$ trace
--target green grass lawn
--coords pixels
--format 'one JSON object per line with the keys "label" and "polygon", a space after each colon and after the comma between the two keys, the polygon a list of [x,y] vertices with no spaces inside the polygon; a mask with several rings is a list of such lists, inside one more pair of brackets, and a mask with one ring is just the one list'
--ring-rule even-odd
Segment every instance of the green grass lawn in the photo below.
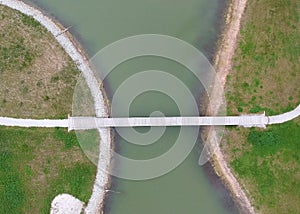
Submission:
{"label": "green grass lawn", "polygon": [[[300,125],[297,123],[292,121],[287,123],[273,126],[264,131],[256,129],[251,129],[247,137],[247,141],[251,146],[251,148],[244,151],[234,151],[233,158],[231,165],[240,178],[245,179],[246,187],[249,185],[252,188],[248,188],[253,195],[255,202],[255,204],[258,209],[262,206],[263,213],[268,212],[264,207],[268,207],[268,209],[271,214],[272,210],[277,210],[277,213],[298,213],[299,209],[300,185],[299,179],[300,165],[300,155],[299,151],[300,135]],[[240,152],[243,154],[239,156],[235,156],[235,154]]]}
{"label": "green grass lawn", "polygon": [[6,214],[9,213],[49,213],[50,209],[50,204],[54,197],[61,193],[68,193],[73,195],[86,203],[91,195],[91,187],[94,181],[95,171],[95,166],[90,163],[81,151],[76,138],[75,133],[68,133],[64,130],[58,129],[38,129],[10,128],[0,127],[0,213]]}
{"label": "green grass lawn", "polygon": [[[68,133],[66,129],[57,129],[0,127],[0,214],[41,213],[49,213],[52,200],[57,194],[68,193],[85,202],[89,199],[96,173],[96,167],[87,159],[79,145],[74,132]],[[4,6],[0,6],[0,79],[6,81],[1,81],[0,88],[0,116],[31,118],[67,118],[68,113],[72,113],[72,96],[79,72],[75,64],[55,40],[51,34],[38,23],[32,19]]]}
{"label": "green grass lawn", "polygon": [[[233,70],[227,78],[226,93],[228,108],[228,114],[235,115],[266,112],[267,115],[279,114],[291,110],[300,104],[300,65],[299,61],[300,53],[300,2],[296,0],[255,0],[248,1],[242,24],[238,47],[235,54]],[[300,126],[300,118],[283,124],[270,126],[266,129],[227,128],[226,141],[221,145],[231,166],[241,182],[259,213],[300,213]]]}

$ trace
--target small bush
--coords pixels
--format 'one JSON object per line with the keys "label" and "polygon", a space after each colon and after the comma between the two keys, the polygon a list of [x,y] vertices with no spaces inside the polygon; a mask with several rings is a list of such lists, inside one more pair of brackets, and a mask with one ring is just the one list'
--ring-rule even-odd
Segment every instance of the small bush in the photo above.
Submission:
{"label": "small bush", "polygon": [[250,113],[258,113],[262,111],[262,108],[259,106],[258,105],[254,106],[251,110],[250,108]]}
{"label": "small bush", "polygon": [[240,106],[238,106],[238,112],[243,112],[243,108]]}
{"label": "small bush", "polygon": [[75,133],[69,133],[65,130],[60,128],[56,128],[55,131],[55,138],[59,140],[62,140],[63,141],[65,145],[65,149],[69,149],[76,145],[78,145],[77,137],[76,137]]}
{"label": "small bush", "polygon": [[22,21],[25,25],[30,26],[36,28],[40,26],[39,22],[38,22],[33,18],[29,16],[25,15],[22,14]]}
{"label": "small bush", "polygon": [[260,131],[252,130],[249,135],[247,140],[255,146],[260,146],[276,144],[279,142],[278,137],[271,131]]}

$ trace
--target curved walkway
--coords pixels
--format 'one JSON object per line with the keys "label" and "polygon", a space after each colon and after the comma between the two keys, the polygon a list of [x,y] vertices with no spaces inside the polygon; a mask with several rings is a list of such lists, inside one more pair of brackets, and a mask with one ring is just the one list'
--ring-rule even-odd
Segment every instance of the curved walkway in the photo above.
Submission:
{"label": "curved walkway", "polygon": [[289,112],[286,112],[286,113],[274,116],[270,116],[269,119],[269,123],[267,124],[277,124],[286,122],[295,118],[299,116],[300,114],[300,105],[297,106],[299,107],[297,107],[293,110]]}
{"label": "curved walkway", "polygon": [[70,117],[67,119],[57,120],[43,119],[45,120],[24,119],[20,119],[4,117],[0,117],[0,125],[5,126],[34,127],[62,127],[67,128],[70,130],[84,130],[100,128],[117,127],[134,127],[157,126],[205,126],[232,125],[236,125],[246,127],[264,127],[269,124],[277,124],[286,122],[300,116],[300,106],[289,112],[274,116],[265,116],[265,114],[257,115],[228,116],[208,116],[200,117],[202,116],[194,117],[142,117],[120,118],[110,118],[88,117]]}

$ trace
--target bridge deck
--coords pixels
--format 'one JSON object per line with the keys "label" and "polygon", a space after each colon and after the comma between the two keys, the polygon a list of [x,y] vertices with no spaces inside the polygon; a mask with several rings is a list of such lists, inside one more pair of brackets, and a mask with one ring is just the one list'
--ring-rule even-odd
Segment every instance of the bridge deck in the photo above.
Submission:
{"label": "bridge deck", "polygon": [[64,127],[70,130],[83,130],[99,128],[118,127],[134,127],[157,126],[198,126],[227,125],[225,126],[234,125],[248,127],[264,127],[269,124],[283,123],[293,119],[300,115],[300,105],[292,111],[286,113],[274,116],[265,116],[264,114],[258,115],[227,116],[212,116],[180,117],[141,117],[119,118],[108,118],[86,117],[70,117],[67,119],[56,120],[46,119],[42,120],[32,119],[20,119],[4,117],[0,117],[0,125],[5,126],[32,127]]}
{"label": "bridge deck", "polygon": [[112,127],[131,127],[162,126],[200,126],[223,125],[234,125],[250,127],[255,126],[263,127],[268,124],[268,118],[264,115],[253,115],[249,116],[240,116],[218,117],[141,117],[119,118],[106,118],[84,117],[69,117],[69,130],[78,130],[91,129],[99,127],[105,127],[103,128]]}

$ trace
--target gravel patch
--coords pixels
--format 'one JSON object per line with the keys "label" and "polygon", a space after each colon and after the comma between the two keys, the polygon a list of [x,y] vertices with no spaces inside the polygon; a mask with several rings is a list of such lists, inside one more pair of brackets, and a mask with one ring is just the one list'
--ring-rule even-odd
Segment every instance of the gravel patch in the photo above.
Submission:
{"label": "gravel patch", "polygon": [[50,214],[70,214],[68,213],[76,214],[80,214],[82,210],[84,203],[79,200],[71,195],[67,194],[60,194],[54,198],[51,204],[51,207]]}

